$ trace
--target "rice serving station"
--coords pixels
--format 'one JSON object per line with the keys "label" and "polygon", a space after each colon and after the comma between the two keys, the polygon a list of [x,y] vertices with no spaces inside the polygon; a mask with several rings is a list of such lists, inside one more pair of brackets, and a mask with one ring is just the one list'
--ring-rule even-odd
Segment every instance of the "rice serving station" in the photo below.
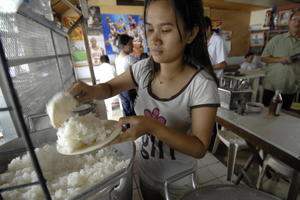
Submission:
{"label": "rice serving station", "polygon": [[[79,191],[74,190],[74,194],[68,197],[67,199],[96,199],[100,200],[113,199],[132,199],[132,169],[135,152],[135,146],[133,142],[120,143],[122,144],[113,145],[112,148],[120,156],[122,160],[126,161],[126,167],[113,172],[111,174],[88,186],[83,186],[81,190]],[[8,165],[12,159],[25,153],[26,151],[24,144],[20,138],[8,142],[0,147],[0,175],[6,171]],[[55,144],[56,138],[56,134],[54,129],[49,129],[32,135],[32,139],[33,143],[36,147],[41,147],[47,144]],[[48,160],[55,161],[66,162],[65,165],[69,165],[73,158],[78,161],[78,156],[66,156],[60,155],[59,159],[55,159],[56,154],[49,152]],[[73,172],[65,178],[69,180],[68,181],[72,180],[72,174],[77,172]],[[58,195],[50,194],[55,199],[65,199],[63,198],[59,198],[59,193]],[[40,160],[40,163],[45,165],[46,161]],[[105,158],[112,159],[110,155]],[[79,181],[78,179],[74,179],[73,182]],[[10,196],[3,193],[3,196]],[[53,163],[53,165],[58,165],[58,163]],[[53,167],[48,165],[48,169]],[[41,199],[37,197],[33,199]],[[6,191],[9,192],[15,192],[13,191]],[[99,150],[95,150],[96,153]],[[82,165],[86,165],[84,162]],[[101,172],[101,169],[97,170]],[[56,176],[54,174],[50,176]],[[65,180],[59,180],[63,182]],[[47,167],[44,166],[45,170]],[[79,160],[80,162],[84,160]],[[32,194],[34,191],[32,189]],[[45,159],[47,160],[47,156]],[[82,169],[78,171],[82,171]],[[0,181],[1,184],[1,178]]]}
{"label": "rice serving station", "polygon": [[[66,90],[75,80],[71,55],[66,32],[59,28],[52,22],[47,20],[41,15],[37,14],[35,10],[43,10],[33,0],[26,4],[23,3],[16,14],[0,14],[0,87],[0,128],[4,138],[0,140],[0,199],[5,199],[7,193],[12,194],[17,190],[30,189],[39,187],[38,195],[25,199],[54,199],[55,195],[49,189],[50,180],[47,169],[51,171],[62,165],[70,165],[67,161],[73,161],[70,157],[59,157],[59,160],[55,160],[56,151],[51,154],[42,149],[35,150],[46,145],[45,149],[53,149],[56,139],[56,130],[51,127],[45,108],[47,101],[56,93]],[[88,159],[94,159],[91,155],[98,154],[109,161],[109,157],[102,152],[112,152],[111,155],[119,155],[121,166],[117,167],[113,166],[115,170],[88,186],[77,187],[75,192],[66,199],[114,199],[127,200],[132,199],[132,168],[135,152],[135,146],[133,142],[127,142],[107,148],[84,155]],[[9,163],[14,159],[10,167],[14,167],[23,159],[15,158],[27,153],[28,162],[34,169],[29,175],[28,167],[22,169],[24,180],[34,174],[35,180],[10,185],[5,182],[10,177],[15,178],[21,174],[5,174],[9,167]],[[82,173],[82,168],[76,172],[72,171],[73,175]],[[43,152],[42,156],[44,160],[39,158],[39,152]],[[74,180],[68,178],[69,182],[75,184]],[[62,194],[65,188],[58,188]],[[79,163],[87,164],[79,160]]]}

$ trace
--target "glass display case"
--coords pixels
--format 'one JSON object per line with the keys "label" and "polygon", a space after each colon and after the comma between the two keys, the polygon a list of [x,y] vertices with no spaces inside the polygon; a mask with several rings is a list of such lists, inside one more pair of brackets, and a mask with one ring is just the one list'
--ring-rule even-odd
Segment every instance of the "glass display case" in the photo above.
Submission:
{"label": "glass display case", "polygon": [[[10,186],[4,188],[0,186],[0,199],[2,199],[1,193],[19,188],[40,184],[45,195],[45,199],[51,199],[47,186],[36,155],[34,150],[35,144],[31,141],[35,134],[45,138],[43,133],[38,131],[37,127],[42,127],[41,129],[50,129],[50,125],[45,124],[45,120],[37,120],[38,118],[47,117],[45,110],[45,106],[48,100],[56,93],[69,87],[71,83],[75,81],[72,59],[69,48],[67,33],[56,27],[55,23],[48,20],[44,15],[38,14],[30,4],[23,3],[17,13],[13,14],[8,14],[0,13],[0,116],[0,155],[1,161],[6,156],[12,155],[11,153],[16,151],[6,147],[16,141],[23,141],[23,145],[29,154],[37,176],[37,181],[35,182]],[[1,165],[0,174],[6,167],[0,160]],[[12,148],[18,148],[14,145],[11,145]],[[34,127],[30,127],[29,124]]]}

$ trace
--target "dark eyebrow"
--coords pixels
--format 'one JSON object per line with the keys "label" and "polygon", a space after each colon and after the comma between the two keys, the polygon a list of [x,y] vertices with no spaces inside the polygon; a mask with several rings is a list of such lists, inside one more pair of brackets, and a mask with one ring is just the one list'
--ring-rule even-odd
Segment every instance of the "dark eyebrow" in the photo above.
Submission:
{"label": "dark eyebrow", "polygon": [[[164,23],[160,23],[159,26],[173,26],[173,23],[169,22],[162,22]],[[146,25],[153,25],[151,24],[147,22],[146,21]]]}

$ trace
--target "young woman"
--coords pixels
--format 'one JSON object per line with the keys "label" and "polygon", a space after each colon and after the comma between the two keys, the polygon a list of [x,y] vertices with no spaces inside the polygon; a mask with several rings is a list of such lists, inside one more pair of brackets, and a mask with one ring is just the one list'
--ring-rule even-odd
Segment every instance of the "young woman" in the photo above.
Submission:
{"label": "young woman", "polygon": [[[120,54],[116,57],[115,62],[116,69],[117,73],[117,75],[120,75],[126,71],[131,66],[137,61],[131,54],[133,51],[133,38],[129,36],[126,34],[121,34],[123,35],[118,35],[117,39],[118,41],[118,45],[121,50]],[[130,116],[135,115],[134,108],[134,102],[137,94],[135,89],[130,89],[130,90],[122,92],[120,94],[121,101],[123,110],[124,116]]]}
{"label": "young woman", "polygon": [[[138,62],[122,74],[109,82],[92,87],[80,82],[74,84],[70,91],[71,95],[86,94],[83,98],[79,98],[80,103],[94,98],[101,99],[110,97],[128,89],[137,88],[138,94],[135,104],[135,109],[137,116],[126,117],[119,120],[119,125],[130,124],[129,128],[114,141],[115,143],[139,139],[141,146],[137,154],[140,168],[139,173],[141,189],[144,199],[158,200],[163,199],[163,184],[166,179],[181,171],[188,169],[196,165],[196,158],[202,158],[205,154],[209,145],[219,100],[217,90],[216,78],[213,72],[207,49],[202,4],[200,0],[145,0],[145,20],[146,34],[150,51],[151,57]],[[191,189],[191,180],[189,176],[170,186],[171,199],[180,199],[183,194]]]}

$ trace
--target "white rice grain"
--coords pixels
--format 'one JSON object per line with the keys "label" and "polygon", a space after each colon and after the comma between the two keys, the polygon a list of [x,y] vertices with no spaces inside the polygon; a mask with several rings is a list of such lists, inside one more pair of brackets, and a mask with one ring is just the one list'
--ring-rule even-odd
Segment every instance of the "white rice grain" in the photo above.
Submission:
{"label": "white rice grain", "polygon": [[[87,187],[100,181],[104,178],[123,168],[127,167],[129,160],[125,161],[117,154],[113,148],[108,148],[102,149],[97,152],[87,154],[72,156],[65,156],[57,153],[55,145],[47,145],[42,148],[35,150],[44,175],[47,180],[47,184],[50,192],[54,200],[65,200],[77,193],[82,189]],[[14,158],[8,166],[8,170],[4,173],[0,175],[0,183],[2,187],[4,187],[31,182],[37,181],[37,177],[35,172],[29,159],[29,154],[23,155],[25,156]],[[39,185],[34,185],[36,186],[22,188],[15,190],[2,193],[4,199],[11,200],[22,199],[39,200],[45,198],[43,193]]]}

